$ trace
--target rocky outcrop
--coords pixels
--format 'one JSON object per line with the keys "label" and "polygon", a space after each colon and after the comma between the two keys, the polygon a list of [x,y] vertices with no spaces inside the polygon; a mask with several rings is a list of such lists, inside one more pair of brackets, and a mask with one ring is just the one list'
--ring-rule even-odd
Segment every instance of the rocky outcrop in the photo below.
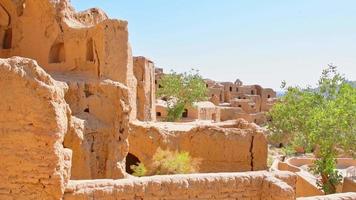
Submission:
{"label": "rocky outcrop", "polygon": [[293,183],[297,180],[294,175],[290,173],[284,173],[284,177],[289,180],[292,185],[290,185],[267,172],[250,172],[248,173],[230,173],[208,174],[177,175],[165,176],[159,176],[129,179],[125,180],[105,180],[71,181],[67,188],[64,196],[64,200],[74,200],[105,199],[123,199],[127,200],[136,199],[168,199],[177,200],[200,199],[245,199],[268,200],[294,200],[295,196],[293,188]]}
{"label": "rocky outcrop", "polygon": [[136,122],[132,124],[132,130],[129,138],[130,148],[129,152],[134,155],[145,164],[150,164],[152,157],[158,147],[165,149],[184,151],[189,152],[193,157],[203,159],[200,168],[200,172],[217,172],[248,171],[263,170],[267,168],[267,142],[262,130],[258,126],[249,123],[243,120],[238,120],[233,126],[227,127],[221,127],[217,125],[202,125],[182,123],[154,123]]}
{"label": "rocky outcrop", "polygon": [[35,61],[18,57],[7,59],[0,59],[0,159],[0,199],[60,199],[64,191],[64,188],[70,177],[71,154],[71,150],[64,148],[62,144],[67,131],[70,114],[70,111],[64,99],[65,86],[51,78],[43,69],[39,67]]}

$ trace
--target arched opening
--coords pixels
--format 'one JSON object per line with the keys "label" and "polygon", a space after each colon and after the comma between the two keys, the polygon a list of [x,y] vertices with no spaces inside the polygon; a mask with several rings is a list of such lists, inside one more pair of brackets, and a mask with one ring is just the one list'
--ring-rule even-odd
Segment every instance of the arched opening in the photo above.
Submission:
{"label": "arched opening", "polygon": [[94,43],[92,38],[91,38],[87,40],[86,58],[86,60],[90,62],[94,62]]}
{"label": "arched opening", "polygon": [[50,50],[49,57],[49,63],[61,63],[65,61],[65,53],[64,44],[65,43],[61,42],[53,45],[52,46]]}
{"label": "arched opening", "polygon": [[10,28],[6,30],[5,29],[4,36],[2,43],[3,41],[2,45],[3,43],[2,48],[5,49],[11,49],[12,47],[12,28]]}
{"label": "arched opening", "polygon": [[90,113],[89,107],[88,107],[84,109],[84,112],[89,113]]}
{"label": "arched opening", "polygon": [[130,153],[129,152],[126,158],[126,171],[128,174],[132,174],[133,172],[133,170],[131,168],[132,165],[138,165],[140,162],[140,160],[134,155]]}
{"label": "arched opening", "polygon": [[12,45],[12,28],[10,28],[11,26],[11,18],[9,13],[0,3],[0,49],[10,49]]}
{"label": "arched opening", "polygon": [[156,115],[157,117],[161,117],[162,116],[161,112],[156,112]]}
{"label": "arched opening", "polygon": [[271,95],[267,95],[267,98],[271,98]]}
{"label": "arched opening", "polygon": [[251,90],[251,94],[254,95],[254,90]]}
{"label": "arched opening", "polygon": [[186,109],[185,108],[183,114],[182,112],[182,117],[185,118],[189,117],[188,116],[188,110]]}

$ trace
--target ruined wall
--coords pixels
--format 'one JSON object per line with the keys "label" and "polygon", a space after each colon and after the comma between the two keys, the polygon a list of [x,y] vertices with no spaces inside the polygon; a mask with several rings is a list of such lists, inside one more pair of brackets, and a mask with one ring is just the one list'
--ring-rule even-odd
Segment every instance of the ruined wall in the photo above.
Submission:
{"label": "ruined wall", "polygon": [[187,151],[194,157],[203,159],[200,168],[200,172],[225,172],[259,170],[263,170],[267,168],[267,142],[262,130],[256,125],[250,124],[243,120],[239,120],[232,128],[224,128],[213,125],[202,125],[171,123],[147,123],[137,122],[133,123],[129,138],[130,147],[129,152],[137,157],[142,162],[146,165],[150,163],[152,156],[158,147],[165,149],[167,148],[173,150]]}
{"label": "ruined wall", "polygon": [[72,179],[116,178],[121,178],[125,176],[125,160],[128,150],[129,111],[128,98],[129,100],[128,88],[121,83],[108,80],[103,81],[86,79],[87,80],[79,80],[74,77],[54,75],[55,78],[68,85],[68,90],[66,93],[65,98],[71,109],[73,116],[71,119],[71,127],[70,131],[66,137],[64,143],[66,147],[73,149],[73,156]]}
{"label": "ruined wall", "polygon": [[13,55],[18,55],[36,59],[47,72],[56,80],[60,81],[68,89],[65,93],[65,100],[69,105],[73,116],[69,118],[69,132],[66,136],[65,143],[66,147],[73,149],[73,179],[82,178],[124,178],[124,163],[128,148],[128,138],[129,120],[136,120],[136,80],[133,74],[133,62],[126,21],[108,19],[105,13],[98,8],[76,13],[67,0],[55,1],[45,0],[41,1],[35,0],[18,1],[0,0],[0,16],[6,16],[0,20],[0,38],[6,30],[11,30],[9,48],[0,48],[0,57],[7,57]]}
{"label": "ruined wall", "polygon": [[152,62],[147,59],[143,57],[134,57],[134,74],[136,78],[137,82],[137,119],[144,121],[154,121],[156,118],[155,103],[156,99],[155,92],[155,74],[153,62]]}
{"label": "ruined wall", "polygon": [[352,200],[356,199],[356,194],[355,192],[349,193],[341,193],[329,195],[316,196],[308,197],[302,197],[296,199],[298,200]]}
{"label": "ruined wall", "polygon": [[44,0],[42,1],[34,0],[18,1],[0,0],[0,15],[5,16],[0,25],[0,41],[7,41],[6,45],[3,44],[0,50],[0,58],[6,58],[14,55],[26,57],[34,59],[48,72],[56,72],[85,75],[93,78],[104,79],[109,79],[120,82],[129,87],[129,101],[132,108],[130,115],[131,119],[135,119],[136,115],[136,81],[133,75],[133,64],[130,43],[129,45],[128,38],[127,22],[119,20],[112,20],[108,18],[104,12],[98,9],[92,9],[76,13],[67,0],[55,1]]}
{"label": "ruined wall", "polygon": [[289,173],[285,173],[282,180],[267,172],[251,172],[249,173],[231,173],[209,174],[174,175],[166,176],[159,176],[147,177],[123,180],[107,180],[85,181],[71,181],[67,188],[64,196],[64,200],[74,200],[105,199],[120,199],[124,200],[139,199],[171,199],[177,200],[200,199],[243,199],[266,200],[295,200],[294,187],[295,177]]}
{"label": "ruined wall", "polygon": [[64,93],[65,87],[51,78],[43,69],[39,67],[35,61],[18,57],[14,57],[10,59],[0,59],[0,159],[0,199],[60,199],[64,191],[64,188],[70,176],[71,154],[71,150],[63,148],[62,142],[67,130],[70,113],[70,111],[64,99]]}

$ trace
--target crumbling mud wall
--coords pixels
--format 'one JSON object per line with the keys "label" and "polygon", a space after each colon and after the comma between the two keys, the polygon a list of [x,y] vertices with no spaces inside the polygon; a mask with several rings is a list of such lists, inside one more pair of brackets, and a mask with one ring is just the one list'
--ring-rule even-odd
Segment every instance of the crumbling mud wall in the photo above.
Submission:
{"label": "crumbling mud wall", "polygon": [[4,58],[14,56],[21,56],[34,59],[49,73],[55,72],[85,75],[92,78],[101,79],[108,79],[119,82],[129,87],[129,100],[132,111],[130,114],[131,119],[136,119],[136,81],[133,74],[133,63],[131,49],[128,39],[127,21],[109,19],[104,12],[99,9],[92,9],[81,12],[76,12],[71,6],[68,0],[53,1],[45,0],[20,0],[16,1],[4,0],[0,0],[0,14],[1,18],[0,27],[0,41],[6,42],[0,48],[0,58]]}
{"label": "crumbling mud wall", "polygon": [[128,148],[128,140],[129,120],[136,120],[136,80],[133,73],[133,62],[126,21],[109,19],[104,12],[99,9],[92,9],[76,13],[67,0],[54,1],[44,0],[20,0],[16,1],[0,0],[0,40],[7,42],[0,47],[0,58],[15,55],[33,58],[56,80],[61,81],[66,88],[65,95],[65,100],[69,105],[73,116],[69,117],[69,133],[66,135],[64,145],[73,150],[73,166],[72,179],[109,178],[121,178],[125,176],[124,163]]}
{"label": "crumbling mud wall", "polygon": [[202,174],[180,175],[146,177],[123,180],[115,180],[71,181],[66,189],[64,200],[76,200],[105,199],[120,199],[124,200],[139,199],[170,199],[174,200],[207,199],[245,199],[268,200],[295,200],[294,188],[295,176],[290,173],[283,173],[283,179],[276,178],[272,173],[264,172],[250,172],[248,173],[234,173]]}
{"label": "crumbling mud wall", "polygon": [[35,61],[18,57],[14,57],[9,59],[0,59],[0,153],[0,199],[61,199],[65,186],[70,176],[71,154],[71,150],[64,148],[62,144],[67,130],[70,115],[70,111],[64,99],[64,93],[65,87],[60,83],[52,79],[43,69],[39,67]]}
{"label": "crumbling mud wall", "polygon": [[134,65],[134,74],[137,81],[137,119],[143,121],[155,121],[156,117],[156,108],[155,103],[156,99],[155,90],[155,71],[153,62],[144,57],[133,57]]}
{"label": "crumbling mud wall", "polygon": [[125,158],[128,151],[129,115],[130,107],[128,102],[129,96],[127,87],[121,83],[108,80],[79,80],[74,77],[53,75],[56,79],[61,81],[68,86],[68,90],[65,95],[65,100],[71,106],[72,114],[69,133],[65,136],[64,145],[73,150],[72,179],[116,178],[123,178],[125,175]]}
{"label": "crumbling mud wall", "polygon": [[227,127],[220,127],[216,125],[201,125],[174,123],[160,123],[136,122],[131,125],[132,130],[129,136],[130,147],[129,152],[135,156],[146,165],[149,165],[152,157],[158,148],[183,151],[189,152],[193,157],[202,159],[199,172],[233,172],[248,171],[265,170],[267,167],[267,142],[263,132],[258,126],[249,123],[243,120],[238,120],[233,126]]}

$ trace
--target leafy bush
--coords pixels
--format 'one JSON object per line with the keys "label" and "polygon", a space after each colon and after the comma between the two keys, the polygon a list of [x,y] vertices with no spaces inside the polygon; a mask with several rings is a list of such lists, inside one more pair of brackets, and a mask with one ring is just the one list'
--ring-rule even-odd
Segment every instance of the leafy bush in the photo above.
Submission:
{"label": "leafy bush", "polygon": [[138,163],[138,165],[132,165],[129,167],[133,170],[133,174],[132,175],[139,177],[145,176],[147,173],[147,169],[143,163]]}
{"label": "leafy bush", "polygon": [[147,168],[141,163],[136,166],[131,166],[131,168],[134,172],[133,175],[136,176],[159,175],[176,174],[185,174],[198,172],[201,161],[200,159],[194,158],[191,157],[188,152],[183,152],[164,150],[158,148],[152,159],[152,163]]}

